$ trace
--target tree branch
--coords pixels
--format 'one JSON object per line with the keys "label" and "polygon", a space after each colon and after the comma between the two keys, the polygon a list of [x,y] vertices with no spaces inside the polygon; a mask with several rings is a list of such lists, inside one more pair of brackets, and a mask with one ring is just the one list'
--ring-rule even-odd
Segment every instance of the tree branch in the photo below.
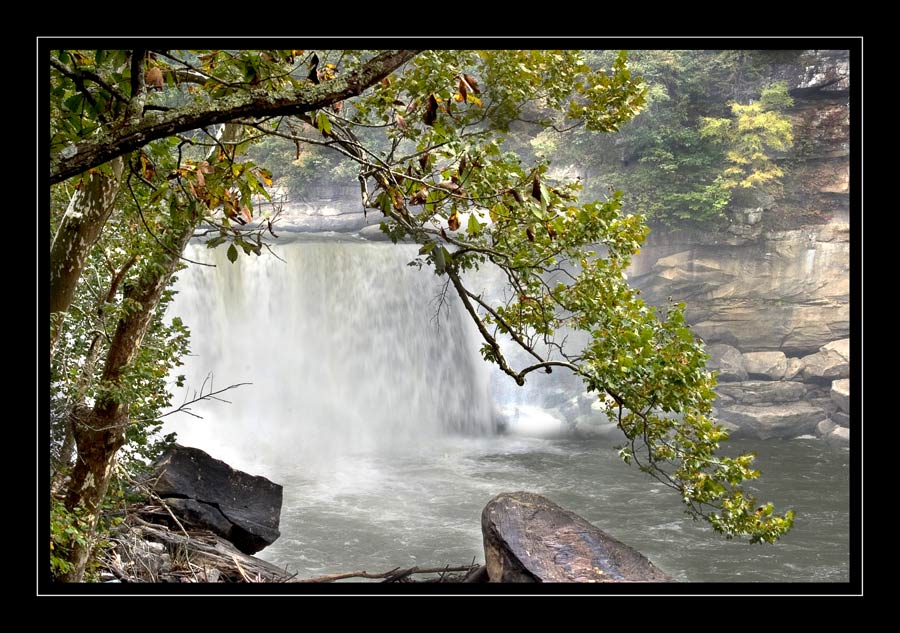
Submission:
{"label": "tree branch", "polygon": [[115,98],[125,105],[129,102],[128,98],[116,88],[108,83],[92,72],[84,69],[70,70],[63,64],[57,60],[51,57],[50,64],[62,74],[76,82],[80,79],[86,79],[95,83],[108,92]]}
{"label": "tree branch", "polygon": [[387,75],[420,52],[416,50],[389,50],[370,60],[361,68],[344,76],[306,87],[288,94],[253,91],[235,101],[227,99],[222,106],[209,105],[193,106],[154,117],[147,117],[133,125],[126,125],[93,139],[81,141],[73,147],[69,146],[65,155],[59,152],[51,156],[50,183],[54,184],[103,164],[116,157],[143,146],[152,141],[183,132],[246,117],[254,117],[302,114],[355,96]]}
{"label": "tree branch", "polygon": [[413,574],[426,574],[431,573],[442,574],[448,572],[469,572],[480,565],[465,565],[467,566],[424,568],[413,567],[406,569],[396,568],[387,572],[375,573],[369,573],[365,571],[359,571],[339,573],[305,579],[294,579],[287,582],[293,583],[327,583],[350,578],[384,579],[384,582],[396,582]]}

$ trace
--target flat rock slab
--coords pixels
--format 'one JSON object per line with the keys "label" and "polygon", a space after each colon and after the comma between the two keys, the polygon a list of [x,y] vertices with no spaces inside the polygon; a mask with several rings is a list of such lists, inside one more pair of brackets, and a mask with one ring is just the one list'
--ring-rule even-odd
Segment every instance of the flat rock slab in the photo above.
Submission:
{"label": "flat rock slab", "polygon": [[615,539],[576,514],[562,508],[543,496],[526,492],[500,493],[488,503],[482,512],[482,527],[487,572],[491,582],[669,582],[671,578],[657,568],[639,552]]}
{"label": "flat rock slab", "polygon": [[768,406],[744,405],[733,405],[719,409],[719,418],[737,425],[739,428],[732,433],[732,437],[750,437],[765,440],[773,438],[791,439],[814,431],[818,423],[827,417],[826,412],[821,408],[807,402],[787,403],[775,404]]}

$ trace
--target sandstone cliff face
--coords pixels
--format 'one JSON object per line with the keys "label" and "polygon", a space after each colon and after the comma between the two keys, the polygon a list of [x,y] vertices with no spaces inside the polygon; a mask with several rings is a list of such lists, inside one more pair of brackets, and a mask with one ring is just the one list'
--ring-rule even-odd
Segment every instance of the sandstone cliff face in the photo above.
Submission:
{"label": "sandstone cliff face", "polygon": [[[781,351],[790,356],[805,355],[832,341],[849,336],[849,224],[843,220],[821,225],[812,225],[796,229],[765,232],[737,243],[729,239],[717,244],[702,243],[706,236],[697,236],[695,243],[688,240],[644,249],[636,266],[646,268],[647,272],[633,279],[652,303],[665,302],[668,297],[688,303],[687,316],[698,335],[708,343],[725,343],[746,351]],[[674,249],[673,254],[656,255]]]}
{"label": "sandstone cliff face", "polygon": [[[730,226],[722,233],[653,233],[631,269],[631,278],[651,303],[663,304],[669,299],[687,302],[687,318],[707,345],[728,345],[735,351],[717,349],[710,364],[716,369],[721,364],[720,380],[746,381],[746,367],[736,367],[735,354],[740,353],[746,365],[770,365],[747,377],[779,381],[799,381],[809,385],[809,390],[783,389],[768,390],[779,397],[766,401],[758,384],[748,384],[748,399],[741,400],[720,390],[720,417],[744,433],[758,437],[790,437],[814,431],[818,422],[827,418],[846,427],[849,396],[836,408],[828,394],[832,380],[842,380],[837,390],[849,393],[849,366],[840,364],[835,353],[821,348],[849,336],[850,310],[850,241],[851,217],[849,200],[849,56],[847,51],[806,51],[796,63],[779,68],[779,77],[788,81],[796,103],[791,112],[794,125],[795,147],[781,159],[786,175],[783,195],[754,207],[732,209]],[[785,407],[782,396],[789,392],[808,406]],[[783,352],[784,374],[779,363],[757,352]],[[835,430],[823,424],[832,440]]]}

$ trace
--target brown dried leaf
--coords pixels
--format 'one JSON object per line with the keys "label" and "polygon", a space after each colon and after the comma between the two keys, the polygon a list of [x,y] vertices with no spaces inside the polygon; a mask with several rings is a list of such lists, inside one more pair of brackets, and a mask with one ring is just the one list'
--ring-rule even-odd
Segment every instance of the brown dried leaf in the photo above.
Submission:
{"label": "brown dried leaf", "polygon": [[434,95],[434,94],[429,95],[425,113],[424,112],[423,120],[426,125],[433,126],[437,116],[438,103]]}
{"label": "brown dried leaf", "polygon": [[458,91],[461,97],[460,101],[465,101],[468,94],[467,85],[464,79],[460,78],[458,86]]}
{"label": "brown dried leaf", "polygon": [[460,225],[460,221],[455,210],[448,219],[448,226],[450,230],[455,231],[459,229]]}
{"label": "brown dried leaf", "polygon": [[410,206],[418,206],[423,205],[427,201],[427,197],[428,193],[427,187],[421,186],[423,187],[410,198]]}
{"label": "brown dried leaf", "polygon": [[154,66],[155,67],[148,68],[145,74],[145,81],[148,87],[148,89],[163,90],[164,84],[163,74],[159,68]]}
{"label": "brown dried leaf", "polygon": [[436,184],[436,186],[449,192],[462,195],[463,191],[462,187],[458,183],[451,181],[443,181]]}
{"label": "brown dried leaf", "polygon": [[556,230],[548,223],[546,224],[545,225],[546,229],[551,240],[553,240],[556,238],[557,234]]}
{"label": "brown dried leaf", "polygon": [[318,54],[314,53],[309,64],[309,70],[308,79],[315,84],[320,84],[319,76],[317,70],[319,62]]}

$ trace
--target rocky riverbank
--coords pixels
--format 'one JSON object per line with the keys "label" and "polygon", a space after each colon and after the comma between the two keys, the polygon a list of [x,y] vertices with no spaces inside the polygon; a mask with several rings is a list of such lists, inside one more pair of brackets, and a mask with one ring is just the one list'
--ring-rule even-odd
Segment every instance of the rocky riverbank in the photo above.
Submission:
{"label": "rocky riverbank", "polygon": [[110,546],[100,555],[100,580],[119,583],[217,583],[221,582],[282,583],[326,583],[355,578],[378,580],[387,583],[426,582],[480,583],[487,582],[669,582],[670,578],[639,553],[572,512],[539,495],[526,492],[500,493],[485,506],[481,517],[485,563],[454,566],[397,568],[383,572],[354,571],[304,579],[250,554],[261,549],[259,537],[248,538],[248,533],[262,533],[271,542],[277,538],[281,506],[281,486],[263,478],[238,471],[198,449],[174,445],[155,465],[154,472],[142,489],[148,494],[145,502],[131,505],[123,522],[109,535]]}

